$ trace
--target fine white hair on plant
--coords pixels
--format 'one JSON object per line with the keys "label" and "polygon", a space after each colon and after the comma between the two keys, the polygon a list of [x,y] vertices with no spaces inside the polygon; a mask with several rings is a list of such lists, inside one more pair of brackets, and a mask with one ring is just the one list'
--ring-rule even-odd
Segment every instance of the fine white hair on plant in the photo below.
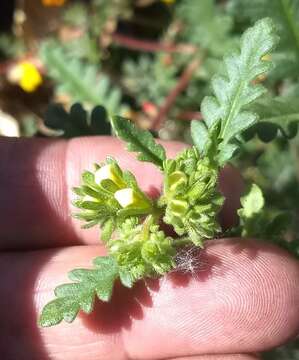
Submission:
{"label": "fine white hair on plant", "polygon": [[182,249],[177,253],[175,257],[176,267],[173,271],[174,272],[180,272],[184,274],[191,274],[195,278],[197,273],[204,270],[206,266],[206,261],[203,259],[202,254],[198,247],[194,246],[190,246]]}

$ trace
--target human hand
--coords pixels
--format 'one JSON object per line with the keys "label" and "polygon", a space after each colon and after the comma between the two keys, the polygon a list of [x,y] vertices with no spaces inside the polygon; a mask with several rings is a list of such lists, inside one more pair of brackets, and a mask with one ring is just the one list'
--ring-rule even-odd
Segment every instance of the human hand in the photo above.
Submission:
{"label": "human hand", "polygon": [[[118,140],[104,137],[76,139],[68,142],[33,139],[0,139],[0,268],[1,272],[0,289],[0,353],[3,360],[66,360],[179,359],[218,360],[233,359],[246,360],[259,358],[254,354],[281,344],[297,334],[299,327],[299,263],[281,249],[259,241],[231,239],[211,241],[199,259],[202,264],[194,276],[172,274],[158,281],[152,280],[144,284],[140,283],[132,290],[117,287],[110,304],[96,302],[95,311],[89,316],[82,314],[71,324],[63,323],[52,328],[38,328],[37,319],[43,304],[52,299],[55,286],[67,281],[66,273],[71,269],[90,266],[92,259],[106,252],[98,242],[97,230],[82,231],[79,224],[70,217],[71,187],[79,184],[80,173],[94,162],[100,162],[108,154],[117,158],[122,166],[133,172],[144,189],[159,188],[162,178],[151,165],[138,163],[132,155],[126,153]],[[240,180],[234,170],[229,168],[222,173],[221,185],[229,200],[223,215],[223,222],[232,222],[241,189]],[[167,147],[170,155],[174,155],[183,145],[171,142]]]}

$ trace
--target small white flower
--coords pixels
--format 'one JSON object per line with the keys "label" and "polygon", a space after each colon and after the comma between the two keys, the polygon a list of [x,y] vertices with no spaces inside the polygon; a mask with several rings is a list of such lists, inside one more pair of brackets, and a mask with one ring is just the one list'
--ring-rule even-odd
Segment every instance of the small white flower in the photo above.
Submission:
{"label": "small white flower", "polygon": [[138,200],[136,194],[133,189],[129,188],[124,188],[126,189],[119,190],[115,192],[114,196],[115,198],[123,208],[125,208],[137,202]]}
{"label": "small white flower", "polygon": [[98,169],[95,173],[95,183],[98,185],[100,185],[103,180],[107,180],[108,179],[112,181],[117,185],[119,186],[122,182],[122,181],[117,173],[113,164],[108,164]]}

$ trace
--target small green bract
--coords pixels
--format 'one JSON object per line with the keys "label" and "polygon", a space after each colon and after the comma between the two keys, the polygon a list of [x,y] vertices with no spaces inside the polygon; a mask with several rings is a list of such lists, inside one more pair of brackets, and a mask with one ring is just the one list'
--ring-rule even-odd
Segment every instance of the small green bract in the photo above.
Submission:
{"label": "small green bract", "polygon": [[[121,168],[116,160],[109,157],[104,163],[95,165],[93,171],[85,171],[82,175],[82,184],[74,189],[77,198],[72,202],[78,210],[74,216],[84,222],[83,227],[99,226],[101,230],[101,238],[108,250],[108,256],[95,258],[92,269],[77,269],[70,272],[69,277],[73,283],[58,286],[55,291],[56,298],[45,306],[39,320],[40,326],[51,326],[63,321],[72,322],[80,310],[86,313],[92,312],[95,296],[102,301],[109,301],[112,295],[114,284],[118,278],[125,287],[132,287],[135,282],[150,277],[158,277],[168,273],[176,268],[176,255],[184,247],[193,246],[204,247],[206,241],[220,235],[222,230],[217,218],[225,200],[219,190],[218,179],[221,168],[225,166],[245,139],[244,132],[259,122],[259,112],[253,111],[261,107],[257,103],[265,92],[265,88],[254,80],[260,75],[272,68],[272,62],[264,59],[278,42],[272,21],[267,18],[259,21],[244,33],[239,51],[225,57],[223,65],[226,75],[216,76],[212,82],[213,96],[206,97],[203,101],[201,109],[204,117],[203,121],[193,121],[191,129],[194,146],[182,151],[173,159],[167,158],[165,148],[157,143],[150,132],[139,129],[129,120],[116,116],[110,120],[115,134],[127,143],[127,150],[137,153],[138,160],[149,162],[157,166],[163,176],[163,185],[161,197],[153,201],[140,188],[133,174]],[[282,214],[274,214],[264,211],[264,200],[262,191],[254,184],[249,192],[241,199],[242,207],[239,211],[240,226],[230,231],[237,235],[249,236],[267,235],[266,231],[282,223]],[[169,236],[161,225],[162,221],[173,228],[173,235]]]}

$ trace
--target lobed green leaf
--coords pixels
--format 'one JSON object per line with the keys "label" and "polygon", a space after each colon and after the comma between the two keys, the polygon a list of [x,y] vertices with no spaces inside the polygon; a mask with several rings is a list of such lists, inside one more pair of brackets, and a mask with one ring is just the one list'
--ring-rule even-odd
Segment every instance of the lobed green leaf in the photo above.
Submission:
{"label": "lobed green leaf", "polygon": [[281,40],[274,54],[277,66],[275,72],[270,73],[270,79],[276,80],[285,80],[286,77],[298,78],[299,54],[299,4],[298,0],[230,0],[229,6],[233,14],[241,21],[250,19],[253,22],[265,16],[271,17],[273,20],[277,29],[278,34]]}
{"label": "lobed green leaf", "polygon": [[92,312],[95,295],[102,301],[108,301],[111,297],[115,280],[119,277],[118,267],[115,261],[112,257],[106,256],[108,257],[98,257],[93,262],[95,269],[78,269],[72,270],[69,274],[69,279],[77,282],[58,286],[55,290],[55,294],[56,298],[47,304],[44,308],[39,319],[39,325],[43,327],[53,326],[59,323],[63,320],[67,322],[72,322],[75,318],[80,310],[88,313]]}
{"label": "lobed green leaf", "polygon": [[263,208],[265,203],[264,200],[263,194],[261,190],[256,184],[252,184],[252,185],[248,192],[242,198],[241,196],[241,201],[242,209],[239,210],[239,215],[245,218],[250,218],[259,213]]}
{"label": "lobed green leaf", "polygon": [[193,120],[191,123],[191,134],[194,145],[196,146],[200,153],[205,153],[206,150],[210,141],[209,133],[206,125],[204,122],[200,121]]}
{"label": "lobed green leaf", "polygon": [[141,161],[151,162],[162,169],[163,167],[163,162],[166,158],[165,149],[161,145],[156,143],[152,134],[148,131],[140,129],[136,126],[130,121],[124,118],[118,116],[114,116],[111,120],[112,125],[115,132],[118,137],[126,142],[128,151],[137,152],[137,158]]}
{"label": "lobed green leaf", "polygon": [[[253,112],[248,111],[246,107],[258,98],[266,91],[262,85],[253,83],[256,77],[268,71],[272,66],[271,62],[262,58],[270,53],[276,44],[278,39],[275,34],[273,22],[268,17],[259,21],[252,27],[247,30],[242,36],[240,53],[235,53],[224,58],[224,63],[227,73],[226,77],[218,75],[213,78],[212,83],[212,87],[215,97],[207,96],[202,103],[201,110],[206,124],[210,133],[214,131],[216,127],[219,127],[218,140],[220,144],[219,151],[220,165],[229,160],[235,150],[230,143],[243,132],[257,122],[259,116]],[[197,124],[197,129],[193,126],[193,137],[199,146],[200,151],[204,145],[198,139],[201,135],[196,136],[195,132],[203,131]]]}
{"label": "lobed green leaf", "polygon": [[245,132],[244,136],[246,140],[251,139],[256,133],[262,141],[268,142],[271,141],[280,135],[288,139],[292,139],[297,135],[299,120],[299,103],[297,98],[293,97],[279,97],[275,98],[267,98],[260,100],[252,105],[249,109],[259,114],[260,119],[254,127]]}
{"label": "lobed green leaf", "polygon": [[52,41],[48,41],[43,44],[40,51],[41,58],[49,76],[55,80],[58,84],[58,93],[68,94],[71,97],[73,102],[81,102],[96,106],[105,104],[109,113],[113,114],[122,113],[125,109],[121,104],[121,93],[119,88],[112,86],[110,80],[106,74],[102,73],[98,77],[98,66],[91,64],[87,64],[79,59],[70,56],[70,55],[59,43]]}
{"label": "lobed green leaf", "polygon": [[103,135],[111,135],[111,128],[105,108],[101,106],[96,106],[89,115],[80,103],[76,103],[71,106],[69,113],[64,109],[62,105],[58,104],[52,104],[48,106],[45,115],[45,125],[51,129],[59,131],[61,136],[65,138],[71,138],[80,136]]}

